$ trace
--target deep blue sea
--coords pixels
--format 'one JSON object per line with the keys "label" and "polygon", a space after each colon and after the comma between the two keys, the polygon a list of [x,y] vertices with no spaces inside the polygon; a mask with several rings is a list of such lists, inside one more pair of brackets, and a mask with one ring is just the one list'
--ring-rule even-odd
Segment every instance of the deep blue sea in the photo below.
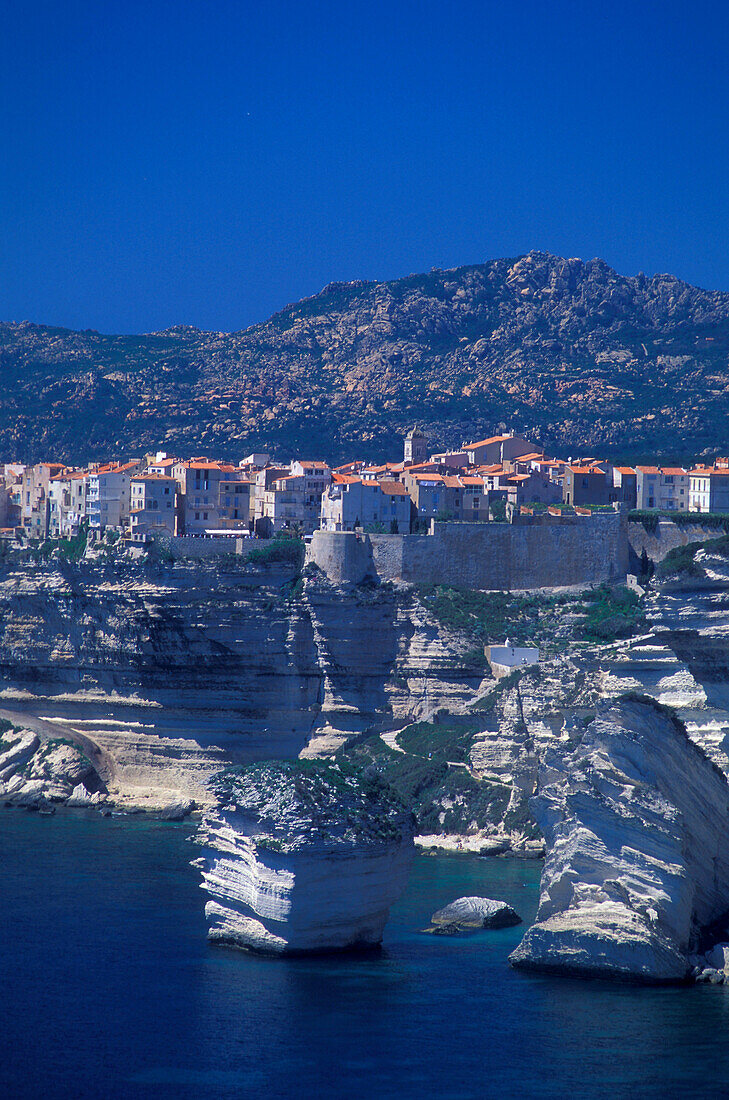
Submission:
{"label": "deep blue sea", "polygon": [[0,1098],[91,1098],[357,1098],[616,1097],[729,1096],[729,987],[647,989],[607,983],[549,979],[512,971],[506,957],[523,930],[509,929],[456,939],[421,934],[432,910],[462,894],[481,894],[510,901],[528,922],[536,907],[540,866],[535,862],[465,856],[418,856],[406,896],[392,913],[381,955],[273,961],[207,945],[198,873],[187,864],[197,853],[187,839],[191,826],[67,813],[45,818],[17,810],[0,810]]}

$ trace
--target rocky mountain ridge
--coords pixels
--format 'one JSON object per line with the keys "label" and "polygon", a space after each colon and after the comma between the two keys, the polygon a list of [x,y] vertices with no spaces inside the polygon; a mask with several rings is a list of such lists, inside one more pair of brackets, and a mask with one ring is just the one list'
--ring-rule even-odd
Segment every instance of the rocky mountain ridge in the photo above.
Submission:
{"label": "rocky mountain ridge", "polygon": [[449,446],[488,434],[503,422],[555,449],[650,452],[679,455],[726,449],[729,405],[729,294],[696,288],[670,275],[623,277],[600,260],[563,259],[540,251],[525,256],[383,282],[335,283],[273,315],[268,321],[237,333],[206,333],[184,325],[145,336],[107,336],[91,331],[77,332],[28,323],[0,324],[0,455],[6,459],[84,461],[160,447],[183,452],[233,452],[270,448],[287,457],[296,451],[336,460],[398,453],[402,434],[417,420],[437,445]]}

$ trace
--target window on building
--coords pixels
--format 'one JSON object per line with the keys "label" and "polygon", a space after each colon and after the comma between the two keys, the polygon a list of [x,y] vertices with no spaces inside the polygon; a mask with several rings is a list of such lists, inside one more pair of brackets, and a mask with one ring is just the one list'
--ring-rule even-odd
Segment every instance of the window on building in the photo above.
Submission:
{"label": "window on building", "polygon": [[195,519],[198,520],[200,519],[200,514],[201,513],[197,512],[195,514]]}

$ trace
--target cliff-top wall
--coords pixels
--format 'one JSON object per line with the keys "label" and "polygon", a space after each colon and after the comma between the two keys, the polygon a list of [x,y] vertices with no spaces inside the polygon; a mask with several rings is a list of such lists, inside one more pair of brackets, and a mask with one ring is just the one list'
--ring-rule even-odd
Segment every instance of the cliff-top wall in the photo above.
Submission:
{"label": "cliff-top wall", "polygon": [[624,515],[613,511],[585,516],[551,517],[543,522],[504,524],[434,523],[432,535],[362,535],[340,532],[315,532],[306,555],[335,582],[360,583],[366,576],[377,576],[381,580],[415,585],[441,584],[484,590],[504,590],[585,585],[624,579],[628,568],[627,522]]}

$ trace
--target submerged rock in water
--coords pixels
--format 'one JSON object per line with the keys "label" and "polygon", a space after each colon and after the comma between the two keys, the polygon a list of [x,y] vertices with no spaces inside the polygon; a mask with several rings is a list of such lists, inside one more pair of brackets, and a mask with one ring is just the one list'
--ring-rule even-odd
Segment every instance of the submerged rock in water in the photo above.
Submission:
{"label": "submerged rock in water", "polygon": [[204,816],[198,838],[203,847],[202,885],[212,899],[205,905],[211,940],[272,954],[283,954],[365,948],[379,945],[391,906],[405,888],[414,852],[412,815],[394,792],[377,778],[366,777],[348,765],[317,760],[262,763],[219,773],[210,784],[221,805]]}
{"label": "submerged rock in water", "polygon": [[436,911],[431,918],[431,927],[425,930],[433,934],[448,935],[488,928],[496,929],[512,926],[521,923],[521,919],[512,907],[505,902],[481,897],[463,897]]}
{"label": "submerged rock in water", "polygon": [[690,971],[689,955],[700,933],[729,910],[729,785],[725,776],[688,737],[684,728],[672,712],[649,699],[626,698],[602,710],[585,731],[575,750],[561,759],[556,752],[540,768],[540,794],[531,801],[548,844],[537,919],[511,957],[513,965],[583,975],[600,975],[650,981],[682,980]]}

